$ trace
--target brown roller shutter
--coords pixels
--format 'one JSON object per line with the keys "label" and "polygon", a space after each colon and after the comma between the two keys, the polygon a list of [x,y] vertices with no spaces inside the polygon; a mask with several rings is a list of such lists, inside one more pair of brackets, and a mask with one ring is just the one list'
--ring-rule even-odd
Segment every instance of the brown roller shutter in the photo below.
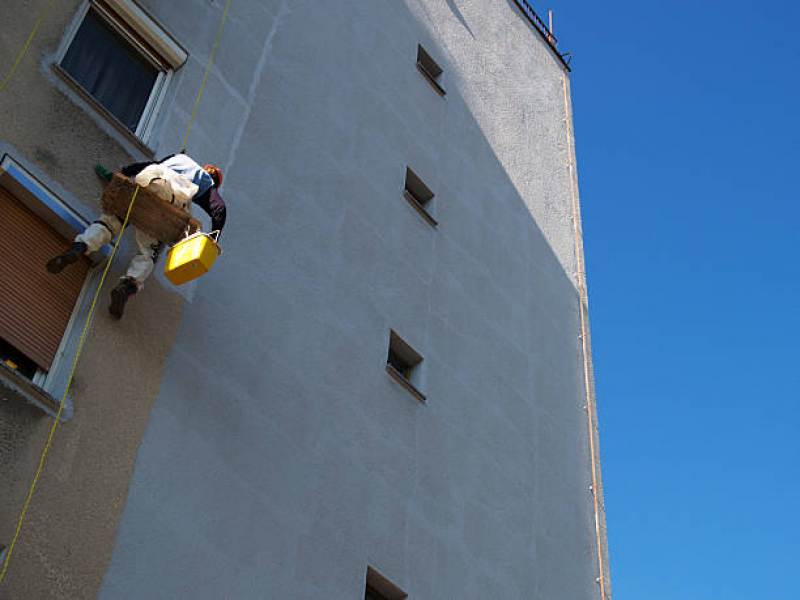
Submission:
{"label": "brown roller shutter", "polygon": [[50,368],[90,267],[89,260],[83,258],[57,275],[49,274],[45,268],[46,262],[71,244],[14,197],[6,190],[0,187],[0,336],[45,370]]}

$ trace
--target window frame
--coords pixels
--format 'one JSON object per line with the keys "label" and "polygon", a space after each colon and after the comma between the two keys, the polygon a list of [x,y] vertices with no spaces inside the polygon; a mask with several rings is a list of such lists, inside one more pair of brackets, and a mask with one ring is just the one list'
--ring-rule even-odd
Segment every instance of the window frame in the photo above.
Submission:
{"label": "window frame", "polygon": [[[81,215],[72,208],[29,170],[8,153],[2,153],[0,157],[0,185],[44,222],[55,229],[60,235],[68,240],[89,225],[90,221]],[[30,400],[49,414],[54,416],[58,406],[55,397],[60,397],[66,389],[68,373],[62,360],[67,352],[75,350],[78,342],[76,324],[88,311],[88,300],[99,286],[101,262],[109,255],[110,251],[107,247],[87,256],[93,265],[89,270],[76,300],[70,317],[64,329],[60,343],[49,369],[45,370],[38,367],[33,379],[18,375],[52,398],[54,406],[43,404],[35,396],[27,395]],[[62,412],[62,420],[70,419],[72,412],[71,398],[67,397],[65,408]]]}
{"label": "window frame", "polygon": [[[126,134],[134,136],[137,141],[147,145],[151,137],[159,114],[176,70],[185,62],[188,55],[157,22],[130,0],[86,0],[80,7],[68,29],[54,59],[53,68],[63,78],[96,110]],[[74,41],[78,31],[92,9],[104,22],[124,39],[144,59],[154,66],[158,72],[136,128],[131,130],[72,76],[61,64]]]}

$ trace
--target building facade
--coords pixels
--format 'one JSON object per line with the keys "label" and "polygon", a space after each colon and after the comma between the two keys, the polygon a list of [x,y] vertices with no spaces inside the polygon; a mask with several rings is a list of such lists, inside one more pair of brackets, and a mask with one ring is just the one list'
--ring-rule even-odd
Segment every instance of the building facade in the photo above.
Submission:
{"label": "building facade", "polygon": [[[0,545],[9,546],[60,402],[107,255],[91,256],[60,276],[45,274],[42,263],[96,216],[105,182],[94,172],[178,152],[189,129],[187,154],[222,168],[229,221],[220,241],[224,251],[208,275],[178,288],[167,282],[161,263],[118,322],[107,313],[109,282],[101,293],[57,430],[0,589],[0,598],[499,598],[568,599],[611,598],[588,327],[568,67],[525,3],[514,0],[232,0],[179,0],[62,0],[46,15],[19,67],[0,96],[0,197],[6,240],[0,259],[0,357]],[[2,77],[10,70],[46,2],[10,0],[0,49]],[[109,274],[121,276],[134,244],[126,233]],[[225,19],[205,86],[204,72],[225,13]]]}

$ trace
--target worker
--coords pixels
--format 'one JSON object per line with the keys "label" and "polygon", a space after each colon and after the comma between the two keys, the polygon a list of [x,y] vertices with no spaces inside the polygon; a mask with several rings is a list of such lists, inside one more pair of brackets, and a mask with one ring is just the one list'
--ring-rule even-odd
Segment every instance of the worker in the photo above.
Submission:
{"label": "worker", "polygon": [[[226,221],[226,205],[217,190],[222,185],[222,172],[212,164],[202,167],[187,155],[180,153],[169,156],[158,162],[135,163],[122,169],[123,174],[134,179],[139,186],[153,192],[160,198],[189,213],[192,202],[200,206],[211,218],[213,231],[221,233]],[[143,289],[145,279],[150,275],[164,246],[162,242],[136,228],[135,236],[137,248],[125,274],[111,293],[110,313],[117,319],[122,318],[126,303],[134,295]],[[98,250],[119,233],[121,226],[119,218],[112,214],[104,213],[76,238],[74,244],[67,250],[48,261],[46,268],[51,273],[58,273],[84,255]]]}

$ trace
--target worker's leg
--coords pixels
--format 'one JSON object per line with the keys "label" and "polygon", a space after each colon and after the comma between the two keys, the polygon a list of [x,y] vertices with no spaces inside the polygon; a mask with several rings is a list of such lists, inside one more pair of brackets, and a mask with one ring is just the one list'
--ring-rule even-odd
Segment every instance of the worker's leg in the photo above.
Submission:
{"label": "worker's leg", "polygon": [[126,302],[134,295],[143,288],[145,279],[151,274],[155,264],[163,247],[162,243],[137,228],[136,233],[137,252],[132,258],[125,275],[121,278],[119,284],[111,291],[112,301],[108,311],[117,318],[122,318]]}
{"label": "worker's leg", "polygon": [[87,247],[89,252],[94,252],[110,242],[119,232],[121,228],[121,223],[117,217],[113,215],[104,213],[87,228],[83,233],[76,236],[75,241],[84,243]]}
{"label": "worker's leg", "polygon": [[145,279],[151,274],[155,264],[159,257],[164,245],[155,238],[143,232],[137,228],[136,233],[137,252],[132,258],[125,276],[134,280],[137,286],[137,292],[143,289]]}
{"label": "worker's leg", "polygon": [[119,233],[121,224],[118,218],[109,214],[103,214],[82,233],[76,236],[75,241],[71,247],[64,252],[51,259],[46,266],[47,270],[52,273],[58,273],[70,264],[74,263],[83,255],[88,252],[93,252],[110,242],[113,237]]}

